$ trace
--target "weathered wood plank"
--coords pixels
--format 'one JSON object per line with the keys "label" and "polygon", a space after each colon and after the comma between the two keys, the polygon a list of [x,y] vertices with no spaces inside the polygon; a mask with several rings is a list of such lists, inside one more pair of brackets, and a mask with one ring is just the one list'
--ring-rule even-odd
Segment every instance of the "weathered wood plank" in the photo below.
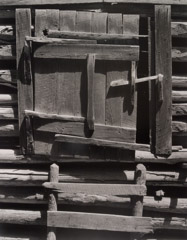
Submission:
{"label": "weathered wood plank", "polygon": [[[105,64],[102,62],[96,62],[95,69],[95,89],[94,93],[95,109],[95,121],[96,123],[105,124],[105,108],[106,88],[106,64]],[[107,27],[107,13],[92,13],[91,29],[92,33],[97,34],[102,34],[106,33]]]}
{"label": "weathered wood plank", "polygon": [[0,70],[0,82],[11,83],[17,83],[16,75],[16,71],[14,70]]}
{"label": "weathered wood plank", "polygon": [[179,121],[172,121],[172,129],[173,133],[187,133],[187,121],[177,120]]}
{"label": "weathered wood plank", "polygon": [[107,147],[112,147],[122,149],[137,150],[148,151],[150,150],[150,146],[145,144],[140,144],[124,142],[120,142],[104,140],[93,138],[89,138],[70,136],[66,135],[56,134],[55,137],[55,141],[59,142],[63,142],[79,144],[89,145]]}
{"label": "weathered wood plank", "polygon": [[44,35],[44,31],[47,27],[47,17],[46,10],[44,10],[36,9],[35,12],[35,36],[38,37],[43,37]]}
{"label": "weathered wood plank", "polygon": [[[57,196],[54,192],[50,191],[48,197],[48,211],[57,211]],[[50,167],[49,180],[52,183],[57,183],[59,178],[59,168],[56,164],[52,164]],[[56,228],[54,227],[48,227],[47,230],[47,239],[50,240],[56,240]]]}
{"label": "weathered wood plank", "polygon": [[16,58],[17,62],[18,78],[18,91],[19,113],[19,117],[20,139],[20,143],[23,153],[26,153],[27,145],[25,127],[24,115],[23,111],[26,109],[31,110],[33,110],[33,90],[32,79],[26,79],[24,75],[25,70],[24,69],[24,50],[23,52],[25,41],[25,36],[31,36],[31,10],[29,9],[16,9]]}
{"label": "weathered wood plank", "polygon": [[[122,63],[116,62],[115,63],[111,63],[107,64],[106,86],[106,94],[105,117],[105,121],[107,125],[110,125],[121,126],[122,122],[122,95],[123,97],[122,92],[120,88],[112,88],[110,87],[110,83],[114,80],[119,79],[117,78],[122,78],[123,73],[120,72],[123,71]],[[108,25],[107,30],[108,34],[122,34],[122,14],[108,14]]]}
{"label": "weathered wood plank", "polygon": [[156,96],[157,100],[156,112],[156,139],[155,152],[158,156],[158,154],[163,154],[170,155],[172,147],[172,141],[171,118],[171,110],[172,98],[171,94],[172,90],[172,83],[171,79],[172,75],[172,69],[171,46],[171,6],[167,6],[157,5],[155,8],[155,39],[156,47],[155,45],[156,57],[155,55],[156,63],[156,74],[164,74],[163,87],[164,100],[161,105],[158,100],[158,95]]}
{"label": "weathered wood plank", "polygon": [[176,47],[172,49],[172,61],[175,62],[187,62],[187,48],[183,47]]}
{"label": "weathered wood plank", "polygon": [[95,107],[94,90],[95,90],[94,81],[95,63],[95,54],[88,54],[87,61],[87,98],[88,96],[87,103],[87,122],[89,130],[93,131],[95,127],[94,128],[95,116]]}
{"label": "weathered wood plank", "polygon": [[187,104],[183,103],[185,104],[172,104],[172,115],[175,116],[183,116],[187,115]]}
{"label": "weathered wood plank", "polygon": [[187,77],[185,76],[172,76],[172,87],[175,88],[181,88],[182,89],[187,88]]}
{"label": "weathered wood plank", "polygon": [[173,102],[180,103],[181,102],[185,102],[183,103],[187,102],[187,91],[172,91],[172,98]]}
{"label": "weathered wood plank", "polygon": [[[29,6],[34,5],[38,6],[43,5],[53,5],[72,4],[77,4],[77,1],[75,0],[56,0],[52,2],[49,0],[33,0],[32,3],[28,0],[1,0],[0,7],[5,7],[12,6],[16,7],[21,6]],[[88,3],[126,3],[145,4],[152,4],[150,5],[157,4],[164,4],[182,5],[186,5],[186,0],[154,0],[150,2],[149,0],[107,0],[79,0],[80,5],[81,4]]]}
{"label": "weathered wood plank", "polygon": [[137,46],[117,45],[113,45],[111,48],[111,45],[93,44],[87,44],[89,45],[83,44],[79,44],[78,46],[75,44],[68,45],[66,44],[61,45],[53,44],[47,44],[36,49],[34,53],[34,57],[37,58],[52,58],[73,59],[86,59],[87,55],[89,52],[95,54],[97,60],[126,60],[130,61],[133,60],[137,61],[139,58],[139,47]]}
{"label": "weathered wood plank", "polygon": [[0,48],[0,60],[15,60],[16,58],[16,51],[15,46],[11,45],[1,45]]}
{"label": "weathered wood plank", "polygon": [[18,124],[13,124],[1,123],[0,126],[0,136],[3,137],[18,137],[19,135],[19,131]]}
{"label": "weathered wood plank", "polygon": [[171,25],[171,32],[173,37],[186,38],[187,36],[187,22],[172,22]]}
{"label": "weathered wood plank", "polygon": [[[56,120],[55,122],[50,120],[44,119],[37,120],[37,119],[38,118],[34,119],[34,127],[37,131],[41,131],[55,133],[59,133],[71,135],[76,136],[85,137],[85,134],[87,134],[84,123],[76,122],[61,122]],[[136,131],[136,130],[132,128],[128,128],[111,126],[107,126],[99,124],[95,124],[95,130],[93,134],[92,135],[93,138],[104,139],[116,141],[120,141],[133,142],[135,137]]]}
{"label": "weathered wood plank", "polygon": [[5,45],[9,44],[11,45],[15,44],[16,39],[15,36],[15,27],[13,26],[0,26],[0,44],[4,44],[2,45],[7,44]]}
{"label": "weathered wood plank", "polygon": [[[114,231],[125,232],[148,233],[152,232],[152,230],[150,218],[131,217],[127,216],[113,215],[99,214],[91,213],[65,212],[63,212],[57,211],[59,212],[48,212],[47,215],[47,226],[51,226],[67,228],[73,228],[84,229],[97,230]],[[124,227],[127,226],[128,224],[128,227]]]}
{"label": "weathered wood plank", "polygon": [[[74,113],[75,105],[76,104],[74,100],[75,96],[74,97],[75,89],[75,72],[74,74],[75,69],[75,65],[74,60],[69,61],[67,60],[62,61],[61,59],[58,70],[58,78],[57,82],[58,86],[58,92],[57,103],[58,107],[57,112],[63,114],[72,115],[73,117]],[[76,20],[76,11],[60,11],[59,29],[62,30],[73,31],[75,30]]]}
{"label": "weathered wood plank", "polygon": [[[145,38],[149,36],[145,35],[140,35],[136,34],[133,32],[129,31],[124,34],[115,34],[99,33],[95,33],[93,32],[89,33],[83,32],[59,31],[49,30],[51,29],[47,30],[47,36],[51,38],[57,38],[82,39],[87,39],[91,40],[104,41],[108,40],[112,41],[117,40],[129,40],[136,39],[140,37]],[[102,13],[98,13],[98,16],[103,15]]]}
{"label": "weathered wood plank", "polygon": [[6,118],[6,120],[10,119],[8,120],[17,119],[18,117],[18,111],[17,107],[5,107],[7,108],[3,107],[4,108],[0,107],[0,120],[5,120]]}
{"label": "weathered wood plank", "polygon": [[144,196],[146,193],[146,186],[135,184],[102,184],[82,183],[76,183],[78,184],[70,183],[55,183],[47,182],[43,184],[43,187],[59,193],[61,192],[70,193],[83,193],[90,194],[115,196],[119,195],[130,196]]}
{"label": "weathered wood plank", "polygon": [[13,105],[17,104],[17,94],[0,94],[0,105],[3,106],[9,105]]}

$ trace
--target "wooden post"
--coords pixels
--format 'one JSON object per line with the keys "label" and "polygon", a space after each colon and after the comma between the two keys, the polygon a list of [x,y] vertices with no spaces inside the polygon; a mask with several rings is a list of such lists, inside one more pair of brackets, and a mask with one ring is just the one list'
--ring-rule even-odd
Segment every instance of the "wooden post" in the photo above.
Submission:
{"label": "wooden post", "polygon": [[[146,169],[144,165],[142,164],[138,164],[136,168],[135,174],[135,178],[134,179],[136,184],[143,185],[147,184],[146,183]],[[133,210],[133,216],[140,216],[140,218],[143,214],[143,197],[141,197],[137,196],[133,198],[134,205]]]}
{"label": "wooden post", "polygon": [[[57,211],[57,194],[51,191],[49,194],[48,203],[48,211]],[[54,183],[58,182],[59,174],[59,169],[58,165],[54,164],[53,163],[50,167],[49,181],[52,182],[56,182]],[[47,240],[56,240],[56,228],[52,227],[48,227]]]}
{"label": "wooden post", "polygon": [[156,74],[163,74],[163,89],[164,101],[162,102],[159,101],[159,92],[156,93],[156,140],[155,153],[158,155],[170,155],[172,152],[172,116],[171,112],[172,104],[172,61],[171,52],[172,48],[171,37],[171,6],[165,5],[156,5],[155,8],[155,64]]}

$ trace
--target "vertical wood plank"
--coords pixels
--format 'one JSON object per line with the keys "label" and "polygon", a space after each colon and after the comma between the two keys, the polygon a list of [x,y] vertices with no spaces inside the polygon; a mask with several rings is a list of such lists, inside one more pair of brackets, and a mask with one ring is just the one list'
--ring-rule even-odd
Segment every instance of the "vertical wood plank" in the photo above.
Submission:
{"label": "vertical wood plank", "polygon": [[[95,122],[98,123],[105,124],[105,107],[106,87],[106,64],[101,61],[96,61],[95,66],[95,91],[94,99],[95,97]],[[92,13],[91,30],[94,33],[106,33],[107,27],[107,13]]]}
{"label": "vertical wood plank", "polygon": [[[50,167],[49,181],[52,182],[53,182],[57,183],[59,179],[59,169],[58,165],[54,164],[53,163]],[[52,192],[49,194],[48,201],[48,210],[51,211],[57,211],[57,194]],[[47,238],[47,240],[56,240],[56,228],[54,227],[48,227]]]}
{"label": "vertical wood plank", "polygon": [[87,103],[87,121],[89,130],[93,131],[94,130],[95,112],[95,106],[94,101],[95,103],[94,94],[94,81],[95,63],[95,54],[88,54],[87,61],[87,84],[88,88],[87,92],[88,96]]}
{"label": "vertical wood plank", "polygon": [[35,36],[38,37],[43,37],[44,35],[44,30],[47,29],[47,19],[46,10],[44,10],[36,9],[35,12]]}
{"label": "vertical wood plank", "polygon": [[[47,113],[57,113],[57,78],[58,74],[57,72],[58,66],[56,62],[51,60],[52,59],[39,60],[35,59],[35,80],[36,78],[35,85],[35,110]],[[37,18],[35,19],[36,25],[38,25],[37,29],[35,29],[39,32],[35,32],[36,37],[37,36],[41,36],[41,29],[43,32],[43,26],[40,24],[43,24],[43,20],[45,19],[45,12],[43,11],[46,11],[46,25],[45,23],[46,28],[56,30],[60,29],[59,28],[59,10],[53,9],[52,10],[48,9],[47,10],[43,10],[37,11]]]}
{"label": "vertical wood plank", "polygon": [[22,150],[23,153],[26,153],[26,149],[27,145],[25,129],[24,112],[25,109],[29,110],[33,110],[33,85],[32,81],[24,78],[24,64],[23,59],[24,61],[23,49],[25,41],[25,36],[31,36],[31,13],[30,9],[16,9],[16,58],[17,62],[18,78],[18,97],[19,105],[18,103],[19,109],[19,117],[20,139],[20,143]]}
{"label": "vertical wood plank", "polygon": [[[122,93],[121,88],[111,88],[110,85],[111,81],[122,78],[122,71],[123,67],[121,62],[116,61],[116,62],[109,63],[107,66],[106,97],[106,118],[105,120],[107,125],[110,125],[121,126],[122,114]],[[108,14],[108,33],[111,34],[122,34],[122,14]]]}
{"label": "vertical wood plank", "polygon": [[[125,86],[123,90],[124,97],[123,102],[123,111],[122,126],[133,128],[136,128],[137,110],[137,92],[135,88],[134,90],[134,95],[133,100],[134,98],[134,105],[131,104],[131,91],[130,86]],[[123,15],[123,34],[126,34],[139,35],[139,15]],[[130,72],[131,70],[131,63],[125,62],[124,65],[124,77],[131,81],[130,77],[131,78],[132,77]],[[134,44],[134,43],[138,44],[138,40],[136,39],[135,38],[136,42],[129,40],[128,44]]]}
{"label": "vertical wood plank", "polygon": [[[59,62],[58,67],[59,67],[58,71],[58,75],[57,100],[57,113],[60,114],[74,115],[74,107],[75,101],[74,103],[75,82],[75,60],[58,60]],[[60,11],[60,19],[59,26],[60,30],[65,31],[75,31],[76,17],[76,11]]]}
{"label": "vertical wood plank", "polygon": [[156,150],[156,154],[160,155],[162,154],[166,155],[170,155],[172,151],[172,126],[171,128],[172,118],[171,110],[172,102],[172,62],[171,51],[172,47],[171,40],[171,6],[165,5],[156,5],[155,8],[155,53],[156,53],[155,57],[156,65],[156,74],[163,74],[164,76],[163,83],[164,99],[163,103],[159,103],[158,98],[158,92],[156,95]]}
{"label": "vertical wood plank", "polygon": [[[74,99],[75,103],[75,115],[79,116],[83,116],[86,117],[87,109],[87,82],[86,69],[86,65],[85,61],[78,60],[76,62],[75,85]],[[79,32],[91,32],[91,25],[92,13],[90,12],[77,12],[76,25],[76,26],[75,30]]]}

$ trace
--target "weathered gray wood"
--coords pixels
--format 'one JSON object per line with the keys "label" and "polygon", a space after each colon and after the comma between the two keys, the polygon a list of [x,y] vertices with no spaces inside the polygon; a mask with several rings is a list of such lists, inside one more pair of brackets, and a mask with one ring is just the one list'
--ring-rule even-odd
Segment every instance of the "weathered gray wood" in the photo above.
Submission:
{"label": "weathered gray wood", "polygon": [[[95,80],[94,84],[95,86],[94,94],[95,102],[95,121],[96,123],[105,124],[105,109],[106,89],[106,64],[102,62],[96,62],[95,69]],[[107,18],[108,14],[106,13],[95,13],[97,12],[93,13],[92,14],[91,29],[92,33],[97,34],[105,34],[107,30]]]}
{"label": "weathered gray wood", "polygon": [[[32,4],[29,0],[7,0],[2,0],[0,4],[0,7],[11,6],[27,6],[34,5],[38,6],[43,5],[53,5],[72,4],[77,4],[77,1],[75,0],[56,0],[52,2],[49,0],[42,1],[40,0],[33,0]],[[89,3],[124,3],[149,4],[164,4],[182,5],[186,5],[186,1],[184,0],[154,0],[150,2],[149,0],[108,0],[80,0],[79,2],[80,4]]]}
{"label": "weathered gray wood", "polygon": [[43,37],[44,35],[44,31],[47,27],[47,17],[46,10],[44,10],[36,9],[35,12],[35,36],[38,37]]}
{"label": "weathered gray wood", "polygon": [[26,153],[27,144],[25,130],[24,113],[22,112],[26,109],[31,110],[33,110],[33,86],[32,79],[25,79],[24,72],[24,52],[23,50],[25,42],[25,36],[30,36],[31,34],[31,10],[29,9],[16,9],[16,58],[17,62],[18,78],[18,91],[19,113],[19,117],[20,139],[20,143],[23,153]]}
{"label": "weathered gray wood", "polygon": [[89,213],[67,212],[48,212],[47,217],[48,217],[47,224],[49,226],[68,228],[87,229],[94,230],[117,231],[122,232],[151,233],[152,229],[151,225],[150,218],[143,218],[124,216],[116,215],[112,215]]}
{"label": "weathered gray wood", "polygon": [[[146,185],[146,169],[144,165],[142,164],[138,164],[136,167],[134,179],[136,184],[144,186]],[[133,216],[140,216],[140,218],[143,214],[143,197],[134,197],[132,200],[132,202],[134,206],[133,207],[133,211],[132,209]]]}
{"label": "weathered gray wood", "polygon": [[15,83],[16,85],[17,81],[16,76],[16,71],[14,70],[0,70],[0,82],[11,83]]}
{"label": "weathered gray wood", "polygon": [[187,104],[186,103],[182,104],[183,103],[179,104],[181,103],[177,104],[172,104],[172,115],[175,116],[183,116],[187,115]]}
{"label": "weathered gray wood", "polygon": [[0,105],[3,106],[9,105],[13,105],[17,104],[17,94],[0,94]]}
{"label": "weathered gray wood", "polygon": [[113,147],[121,149],[137,150],[148,151],[150,150],[150,146],[145,144],[131,143],[125,142],[121,142],[104,140],[93,138],[87,138],[71,136],[66,135],[56,134],[55,137],[55,141],[59,142],[63,142],[80,144],[97,146],[108,147]]}
{"label": "weathered gray wood", "polygon": [[18,111],[17,107],[0,107],[0,119],[3,120],[8,119],[6,120],[10,119],[8,120],[13,119],[17,119],[18,117]]}
{"label": "weathered gray wood", "polygon": [[87,86],[88,90],[87,97],[88,95],[87,106],[87,122],[89,130],[91,130],[93,131],[95,127],[94,128],[95,114],[95,107],[94,90],[95,90],[94,81],[95,63],[95,54],[88,54],[87,61]]}
{"label": "weathered gray wood", "polygon": [[139,58],[139,47],[137,46],[129,46],[125,45],[123,46],[117,45],[113,45],[111,48],[111,45],[91,44],[81,44],[77,46],[76,44],[67,45],[67,44],[60,45],[54,44],[50,44],[39,47],[34,53],[34,57],[37,58],[52,58],[73,59],[86,59],[88,53],[92,53],[96,55],[96,59],[99,60],[126,60],[130,61],[133,60],[137,61]]}
{"label": "weathered gray wood", "polygon": [[175,88],[181,88],[182,89],[187,88],[187,77],[183,76],[172,76],[172,87]]}
{"label": "weathered gray wood", "polygon": [[[39,119],[34,119],[34,129],[41,131],[55,133],[59,133],[77,136],[84,137],[85,137],[85,124],[83,123],[76,122],[72,122],[54,121],[56,122],[43,119],[37,120]],[[111,126],[103,125],[99,124],[95,124],[95,130],[92,136],[93,138],[113,140],[114,141],[120,141],[133,142],[133,141],[135,137],[135,129],[131,128],[126,128]]]}
{"label": "weathered gray wood", "polygon": [[[131,32],[130,31],[125,34],[114,34],[98,33],[90,32],[92,33],[80,32],[74,32],[62,31],[58,31],[50,30],[50,28],[47,32],[47,36],[51,38],[57,38],[82,39],[99,40],[119,40],[136,39],[140,37],[146,38],[148,36],[146,35],[137,35]],[[100,15],[104,15],[101,13],[97,14]]]}
{"label": "weathered gray wood", "polygon": [[183,47],[176,47],[172,49],[172,58],[173,62],[187,62],[187,48]]}
{"label": "weathered gray wood", "polygon": [[69,115],[65,115],[51,114],[44,113],[35,111],[25,110],[24,112],[26,116],[31,116],[40,118],[44,119],[59,120],[67,121],[78,122],[84,122],[85,120],[85,118],[83,117],[73,116]]}
{"label": "weathered gray wood", "polygon": [[19,129],[18,124],[2,123],[0,125],[0,136],[3,137],[18,137],[19,135]]}
{"label": "weathered gray wood", "polygon": [[[110,84],[112,81],[122,77],[123,72],[119,71],[123,69],[122,64],[122,63],[117,62],[114,63],[109,63],[107,66],[107,73],[106,78],[107,76],[106,83],[106,104],[105,109],[106,107],[105,120],[106,124],[109,125],[121,126],[122,122],[122,93],[121,89],[119,88],[116,89],[110,88]],[[108,34],[122,34],[122,14],[108,14],[108,28],[107,30]]]}
{"label": "weathered gray wood", "polygon": [[161,104],[158,100],[158,93],[156,97],[157,99],[156,114],[156,135],[155,152],[157,155],[161,154],[170,155],[172,150],[172,141],[171,118],[171,111],[172,99],[171,95],[172,89],[172,83],[171,79],[172,75],[172,69],[171,46],[171,7],[167,6],[157,5],[155,8],[155,44],[156,44],[155,48],[156,56],[155,55],[156,63],[156,74],[163,74],[164,77],[163,82],[163,88],[164,100]]}
{"label": "weathered gray wood", "polygon": [[90,194],[115,196],[119,195],[130,196],[142,196],[146,195],[146,186],[142,185],[132,184],[102,184],[82,183],[76,183],[78,184],[70,183],[53,183],[47,182],[42,185],[46,188],[49,189],[58,193],[62,192],[69,193],[83,193]]}
{"label": "weathered gray wood", "polygon": [[180,103],[181,102],[185,102],[183,103],[187,102],[187,91],[172,91],[172,98],[173,102]]}
{"label": "weathered gray wood", "polygon": [[176,121],[172,121],[172,129],[173,133],[187,133],[187,122],[181,119],[181,120]]}
{"label": "weathered gray wood", "polygon": [[0,44],[7,45],[7,44],[14,45],[15,43],[15,31],[14,33],[15,29],[14,26],[13,26],[7,25],[9,26],[0,26]]}
{"label": "weathered gray wood", "polygon": [[[57,183],[59,179],[59,169],[58,165],[54,164],[53,163],[50,167],[49,177],[49,181],[52,183]],[[49,194],[48,199],[48,211],[57,211],[57,196],[52,190]],[[47,232],[47,240],[56,240],[56,228],[54,227],[48,227]]]}
{"label": "weathered gray wood", "polygon": [[[1,209],[0,212],[0,222],[1,224],[5,223],[23,225],[29,225],[46,226],[46,215],[44,212],[38,211],[15,210],[13,210]],[[179,218],[175,217],[167,219],[165,218],[152,218],[153,228],[154,229],[169,229],[182,230],[186,230],[187,225],[186,222],[186,218],[184,217]],[[149,220],[149,225],[150,223],[150,218],[148,218]],[[125,225],[131,225],[129,223]],[[123,227],[125,226],[124,224]]]}
{"label": "weathered gray wood", "polygon": [[0,60],[15,60],[16,58],[16,51],[15,46],[11,45],[1,45],[0,48]]}
{"label": "weathered gray wood", "polygon": [[172,22],[171,25],[172,36],[174,37],[185,38],[187,37],[187,22]]}

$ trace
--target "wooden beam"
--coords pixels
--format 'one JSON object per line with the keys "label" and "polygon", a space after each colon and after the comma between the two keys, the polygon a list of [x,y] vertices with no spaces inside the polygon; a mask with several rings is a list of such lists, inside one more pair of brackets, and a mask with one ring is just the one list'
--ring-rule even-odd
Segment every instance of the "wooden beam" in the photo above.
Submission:
{"label": "wooden beam", "polygon": [[185,76],[172,76],[172,87],[174,88],[178,88],[176,89],[181,88],[182,89],[187,88],[187,77]]}
{"label": "wooden beam", "polygon": [[176,47],[172,49],[172,61],[175,62],[187,62],[187,48],[185,47]]}
{"label": "wooden beam", "polygon": [[88,138],[71,136],[56,134],[55,137],[56,138],[55,141],[60,142],[72,143],[79,144],[89,145],[107,147],[114,147],[119,149],[123,149],[136,150],[149,151],[150,147],[149,145],[143,144],[124,142],[120,142],[104,140],[93,138]]}
{"label": "wooden beam", "polygon": [[171,4],[176,5],[187,5],[186,1],[184,0],[176,0],[178,1],[174,0],[150,0],[152,1],[148,0],[103,0],[104,3],[129,3],[144,4],[159,5],[173,5]]}
{"label": "wooden beam", "polygon": [[185,121],[181,121],[183,120],[179,121],[172,121],[172,129],[173,133],[186,133],[187,135],[187,122]]}
{"label": "wooden beam", "polygon": [[25,75],[25,71],[26,69],[27,70],[31,71],[30,66],[31,62],[25,70],[25,68],[25,65],[24,58],[28,60],[30,63],[29,59],[29,45],[27,45],[27,56],[25,55],[24,54],[25,36],[31,36],[31,10],[22,8],[23,9],[16,9],[16,58],[17,62],[18,78],[19,78],[18,83],[18,90],[19,112],[19,119],[20,139],[20,143],[23,153],[27,153],[27,143],[24,116],[24,109],[33,110],[33,91],[32,78],[31,74],[30,76],[31,77],[27,78],[28,74]]}
{"label": "wooden beam", "polygon": [[187,114],[187,103],[180,103],[182,104],[178,103],[180,104],[172,104],[172,115],[175,116],[186,116]]}
{"label": "wooden beam", "polygon": [[5,120],[5,119],[7,120],[18,119],[18,111],[17,107],[0,107],[0,120]]}
{"label": "wooden beam", "polygon": [[13,105],[17,104],[17,94],[0,94],[0,105],[3,106],[9,105]]}
{"label": "wooden beam", "polygon": [[187,22],[172,22],[171,24],[171,28],[172,36],[174,37],[183,38],[187,38]]}
{"label": "wooden beam", "polygon": [[172,91],[172,99],[174,103],[182,103],[183,101],[183,103],[187,102],[187,91]]}
{"label": "wooden beam", "polygon": [[0,70],[0,82],[11,83],[15,83],[16,85],[17,81],[16,74],[16,70]]}
{"label": "wooden beam", "polygon": [[50,226],[58,227],[62,228],[73,228],[82,229],[97,230],[114,231],[123,232],[146,233],[151,233],[152,231],[151,220],[150,218],[131,217],[127,216],[116,215],[102,214],[88,213],[68,212],[62,211],[64,212],[57,211],[59,212],[48,212],[47,215],[48,220],[47,221],[47,225]]}
{"label": "wooden beam", "polygon": [[171,95],[172,89],[172,83],[171,79],[172,75],[172,69],[171,46],[171,6],[156,5],[155,8],[155,44],[156,44],[155,48],[156,56],[155,55],[156,63],[156,74],[163,74],[164,77],[163,82],[163,90],[164,100],[161,104],[158,100],[158,95],[157,93],[156,100],[156,135],[155,152],[157,155],[161,154],[170,155],[172,151],[172,140],[171,117],[171,111],[172,99]]}
{"label": "wooden beam", "polygon": [[49,58],[82,59],[86,59],[88,53],[92,53],[95,54],[96,59],[99,60],[125,60],[132,61],[130,60],[138,61],[139,59],[139,48],[138,46],[116,45],[110,45],[96,44],[98,45],[92,44],[79,44],[77,47],[77,44],[65,44],[61,45],[53,44],[48,44],[40,47],[36,49],[34,53],[34,57],[37,58]]}
{"label": "wooden beam", "polygon": [[1,45],[0,48],[0,60],[16,60],[16,51],[15,46],[11,45]]}
{"label": "wooden beam", "polygon": [[[85,124],[77,121],[78,122],[72,121],[72,122],[55,120],[55,122],[50,120],[40,119],[35,118],[34,121],[34,128],[38,131],[53,133],[57,133],[61,132],[63,134],[72,135],[81,137],[85,137],[85,133],[89,132],[87,131],[89,130],[85,129]],[[101,139],[107,139],[113,141],[118,141],[133,142],[135,137],[136,131],[136,129],[130,128],[126,128],[120,127],[110,126],[99,124],[95,124],[95,129],[93,135],[92,133],[92,138]]]}
{"label": "wooden beam", "polygon": [[81,39],[99,40],[101,41],[101,40],[105,41],[106,40],[127,40],[141,38],[145,38],[149,37],[146,35],[120,34],[114,34],[108,33],[110,34],[104,33],[97,33],[77,32],[59,31],[49,30],[51,29],[47,30],[47,36],[51,38],[57,38]]}
{"label": "wooden beam", "polygon": [[70,183],[56,183],[46,182],[42,185],[46,188],[52,191],[59,193],[63,192],[68,193],[84,193],[88,194],[105,195],[113,196],[118,195],[131,196],[142,196],[146,195],[146,186],[142,185],[134,184],[102,184],[82,183],[76,183],[78,184]]}

